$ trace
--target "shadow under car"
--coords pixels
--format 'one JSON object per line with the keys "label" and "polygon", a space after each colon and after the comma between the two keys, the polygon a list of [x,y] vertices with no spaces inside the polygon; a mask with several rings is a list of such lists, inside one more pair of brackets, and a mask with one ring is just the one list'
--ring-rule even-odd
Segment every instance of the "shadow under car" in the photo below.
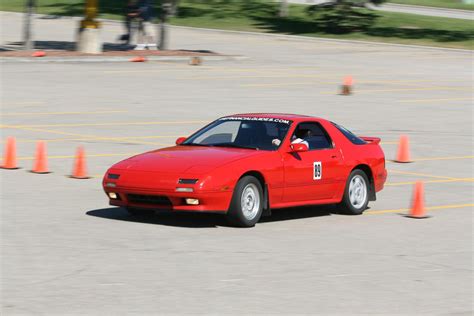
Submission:
{"label": "shadow under car", "polygon": [[[192,228],[215,228],[219,226],[228,227],[232,226],[227,221],[224,214],[184,212],[152,212],[148,215],[142,215],[138,216],[129,214],[126,209],[119,207],[110,207],[106,208],[91,210],[86,212],[87,215],[97,217],[108,219],[140,223]],[[275,222],[301,219],[324,216],[329,216],[336,213],[336,209],[331,205],[325,205],[323,206],[311,206],[287,208],[272,210],[272,216],[262,216],[258,224],[263,224]]]}

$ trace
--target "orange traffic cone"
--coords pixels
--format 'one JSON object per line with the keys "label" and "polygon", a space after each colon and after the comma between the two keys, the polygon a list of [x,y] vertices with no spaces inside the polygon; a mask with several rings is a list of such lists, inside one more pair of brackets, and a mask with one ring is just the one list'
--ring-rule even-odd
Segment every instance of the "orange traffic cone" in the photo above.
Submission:
{"label": "orange traffic cone", "polygon": [[77,150],[74,166],[74,168],[72,173],[71,178],[81,179],[85,179],[90,178],[87,176],[86,165],[84,148],[80,145]]}
{"label": "orange traffic cone", "polygon": [[137,56],[132,58],[131,57],[130,62],[145,62],[146,60],[146,58],[142,56]]}
{"label": "orange traffic cone", "polygon": [[397,155],[395,162],[404,163],[408,163],[412,161],[410,161],[409,148],[409,143],[408,136],[404,135],[403,134],[400,138]]}
{"label": "orange traffic cone", "polygon": [[42,57],[46,56],[46,53],[43,51],[35,51],[32,55],[32,57]]}
{"label": "orange traffic cone", "polygon": [[191,57],[190,62],[189,60],[189,65],[197,66],[201,64],[202,62],[201,58],[199,57]]}
{"label": "orange traffic cone", "polygon": [[6,142],[5,149],[3,164],[2,164],[1,168],[6,169],[18,169],[17,165],[16,152],[16,141],[14,137],[8,137]]}
{"label": "orange traffic cone", "polygon": [[423,182],[419,181],[415,183],[415,185],[413,197],[412,208],[411,206],[410,214],[405,217],[407,217],[421,219],[430,217],[425,215],[424,198],[424,189]]}
{"label": "orange traffic cone", "polygon": [[47,166],[47,162],[46,147],[44,142],[42,141],[38,141],[37,144],[35,158],[33,169],[30,171],[34,173],[45,174],[50,173],[48,170]]}
{"label": "orange traffic cone", "polygon": [[341,92],[342,95],[350,95],[352,92],[353,79],[352,76],[349,75],[344,78],[342,87]]}

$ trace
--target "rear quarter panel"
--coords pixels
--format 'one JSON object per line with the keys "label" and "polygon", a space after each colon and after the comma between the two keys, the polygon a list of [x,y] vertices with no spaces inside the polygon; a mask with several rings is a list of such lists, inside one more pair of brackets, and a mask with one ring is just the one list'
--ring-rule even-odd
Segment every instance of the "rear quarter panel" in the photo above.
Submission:
{"label": "rear quarter panel", "polygon": [[359,145],[354,144],[341,133],[332,123],[326,121],[321,123],[326,129],[332,138],[334,144],[340,151],[344,161],[345,168],[343,168],[344,178],[347,179],[351,171],[358,165],[365,165],[369,166],[372,172],[375,190],[377,192],[382,189],[386,179],[385,160],[385,156],[381,147],[376,142],[368,142],[367,144]]}

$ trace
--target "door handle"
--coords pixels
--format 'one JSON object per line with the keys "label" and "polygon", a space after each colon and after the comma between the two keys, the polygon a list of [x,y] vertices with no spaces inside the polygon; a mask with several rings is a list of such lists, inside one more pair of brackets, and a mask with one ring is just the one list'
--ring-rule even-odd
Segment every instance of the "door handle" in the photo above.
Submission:
{"label": "door handle", "polygon": [[336,156],[338,155],[331,155],[331,159],[332,157],[333,159],[338,157]]}

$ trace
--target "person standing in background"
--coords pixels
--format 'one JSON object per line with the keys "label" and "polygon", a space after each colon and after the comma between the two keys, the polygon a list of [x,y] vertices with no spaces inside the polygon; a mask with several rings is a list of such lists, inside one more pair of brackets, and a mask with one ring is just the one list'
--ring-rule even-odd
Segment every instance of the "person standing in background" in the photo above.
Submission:
{"label": "person standing in background", "polygon": [[[144,38],[146,38],[147,34],[146,30],[148,29],[147,25],[153,16],[153,8],[151,4],[150,0],[129,0],[125,8],[125,22],[126,34],[122,35],[120,39],[128,45],[132,38],[132,28],[134,31],[138,31],[138,42],[142,43]],[[133,28],[135,22],[137,26]]]}

